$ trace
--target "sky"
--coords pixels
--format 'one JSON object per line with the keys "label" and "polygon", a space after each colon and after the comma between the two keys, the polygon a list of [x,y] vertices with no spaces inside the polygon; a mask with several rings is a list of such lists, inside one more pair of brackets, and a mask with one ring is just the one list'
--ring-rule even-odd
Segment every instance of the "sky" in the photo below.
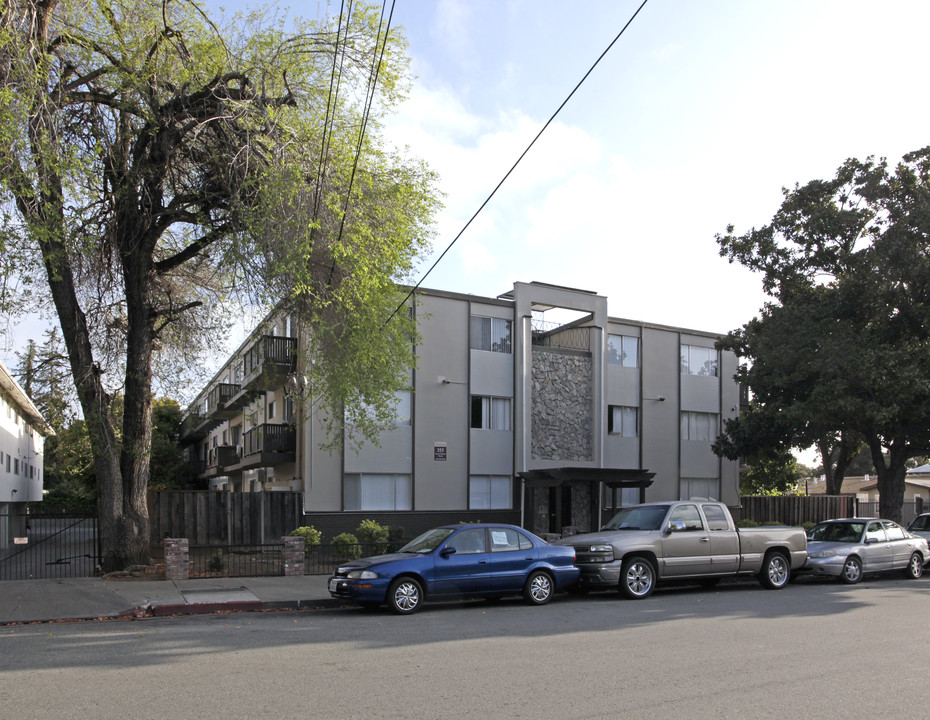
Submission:
{"label": "sky", "polygon": [[[424,287],[493,297],[510,290],[515,281],[537,281],[591,290],[607,297],[611,316],[722,333],[749,322],[765,301],[759,277],[719,256],[715,236],[732,223],[740,233],[767,222],[780,205],[782,188],[833,175],[845,158],[875,156],[897,162],[905,152],[930,144],[930,93],[926,93],[926,37],[930,24],[930,4],[923,0],[860,1],[856,0],[650,0],[454,247],[422,283]],[[437,219],[435,249],[416,276],[418,280],[458,233],[640,5],[642,0],[395,0],[393,23],[406,33],[415,81],[409,98],[387,122],[387,137],[436,169],[446,206]],[[208,8],[237,10],[250,4],[239,0],[209,0]],[[29,328],[14,328],[13,349],[26,345]],[[328,10],[323,1],[301,9],[305,14]]]}

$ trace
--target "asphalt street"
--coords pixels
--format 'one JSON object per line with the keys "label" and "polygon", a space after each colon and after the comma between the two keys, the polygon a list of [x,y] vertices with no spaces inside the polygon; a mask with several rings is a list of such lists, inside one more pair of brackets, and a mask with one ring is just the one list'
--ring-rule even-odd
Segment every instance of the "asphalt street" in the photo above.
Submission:
{"label": "asphalt street", "polygon": [[646,601],[625,601],[613,593],[580,598],[560,596],[547,606],[533,608],[515,600],[430,606],[410,618],[349,608],[0,627],[0,706],[10,718],[443,718],[729,718],[866,717],[925,718],[923,691],[929,659],[924,627],[930,581],[883,577],[852,587],[816,580],[799,581],[780,591],[765,591],[754,583],[724,585],[713,591],[685,588],[662,590]]}

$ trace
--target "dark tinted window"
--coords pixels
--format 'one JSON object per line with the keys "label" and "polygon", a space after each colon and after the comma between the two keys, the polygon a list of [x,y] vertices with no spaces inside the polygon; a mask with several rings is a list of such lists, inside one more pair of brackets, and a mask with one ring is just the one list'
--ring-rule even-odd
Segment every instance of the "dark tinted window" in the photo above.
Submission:
{"label": "dark tinted window", "polygon": [[710,531],[719,530],[728,530],[729,526],[726,513],[720,505],[706,504],[701,506],[708,524]]}

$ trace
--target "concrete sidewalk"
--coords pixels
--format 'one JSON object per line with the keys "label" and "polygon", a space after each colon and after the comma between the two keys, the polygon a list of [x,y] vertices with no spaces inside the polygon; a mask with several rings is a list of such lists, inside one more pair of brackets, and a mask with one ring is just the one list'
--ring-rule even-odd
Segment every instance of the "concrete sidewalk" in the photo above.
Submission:
{"label": "concrete sidewalk", "polygon": [[193,579],[184,581],[84,578],[6,581],[0,582],[0,625],[23,623],[208,613],[227,611],[251,611],[277,609],[331,608],[346,606],[345,602],[331,598],[327,589],[327,576],[323,575],[298,576]]}

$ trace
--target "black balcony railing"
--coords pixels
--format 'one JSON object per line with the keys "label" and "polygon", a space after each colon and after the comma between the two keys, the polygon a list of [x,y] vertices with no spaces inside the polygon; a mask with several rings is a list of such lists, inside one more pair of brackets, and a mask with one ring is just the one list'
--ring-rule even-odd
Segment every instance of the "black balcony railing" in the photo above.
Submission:
{"label": "black balcony railing", "polygon": [[246,377],[262,371],[269,365],[273,366],[277,369],[289,372],[296,369],[297,346],[297,339],[289,337],[267,336],[262,336],[249,348],[244,357],[244,372]]}
{"label": "black balcony railing", "polygon": [[282,424],[263,424],[252,428],[243,434],[243,457],[259,453],[293,453],[296,448],[296,435],[294,426]]}
{"label": "black balcony railing", "polygon": [[226,403],[238,393],[240,389],[240,385],[236,384],[220,383],[211,390],[208,396],[208,407],[213,411],[222,409]]}
{"label": "black balcony railing", "polygon": [[207,467],[221,469],[235,464],[239,462],[239,458],[237,448],[232,446],[225,445],[215,447],[210,449],[208,454]]}

